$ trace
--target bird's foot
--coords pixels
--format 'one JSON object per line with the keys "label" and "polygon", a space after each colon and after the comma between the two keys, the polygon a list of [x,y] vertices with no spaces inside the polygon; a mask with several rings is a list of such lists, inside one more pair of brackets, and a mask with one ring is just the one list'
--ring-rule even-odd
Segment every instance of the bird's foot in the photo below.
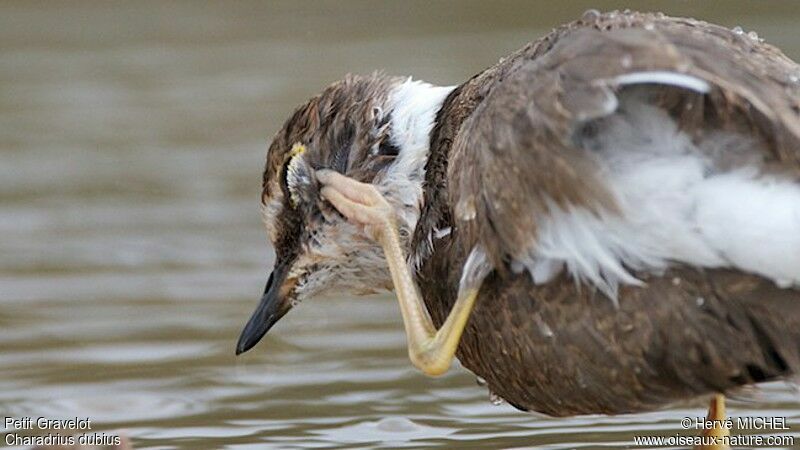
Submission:
{"label": "bird's foot", "polygon": [[389,203],[374,185],[357,181],[332,170],[320,170],[315,174],[322,185],[321,195],[333,205],[350,222],[364,227],[366,234],[371,238],[379,242],[384,235],[386,227],[394,227],[394,211]]}
{"label": "bird's foot", "polygon": [[442,374],[448,370],[454,357],[460,339],[478,294],[478,290],[488,271],[480,269],[485,266],[485,254],[477,248],[473,250],[464,269],[469,275],[460,287],[458,296],[449,315],[440,329],[436,329],[428,313],[406,261],[391,205],[373,185],[359,182],[331,170],[317,171],[317,178],[322,185],[321,195],[352,223],[363,226],[367,234],[382,246],[400,305],[407,336],[409,357],[414,365],[426,374],[433,376]]}
{"label": "bird's foot", "polygon": [[731,448],[725,444],[723,438],[730,435],[729,427],[723,426],[726,420],[725,401],[725,397],[721,394],[716,394],[711,400],[707,417],[707,423],[712,425],[707,428],[704,427],[704,431],[701,435],[708,444],[704,445],[695,446],[693,450],[727,450]]}

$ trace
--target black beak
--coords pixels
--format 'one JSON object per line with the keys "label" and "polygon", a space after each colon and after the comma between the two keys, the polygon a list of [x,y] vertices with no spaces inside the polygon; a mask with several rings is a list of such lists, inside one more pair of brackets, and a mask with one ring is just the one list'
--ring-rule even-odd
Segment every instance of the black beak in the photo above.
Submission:
{"label": "black beak", "polygon": [[262,297],[256,309],[245,326],[239,338],[236,349],[236,354],[238,355],[247,351],[256,345],[273,325],[279,321],[291,308],[291,304],[283,291],[283,287],[288,273],[288,265],[277,263],[269,277]]}

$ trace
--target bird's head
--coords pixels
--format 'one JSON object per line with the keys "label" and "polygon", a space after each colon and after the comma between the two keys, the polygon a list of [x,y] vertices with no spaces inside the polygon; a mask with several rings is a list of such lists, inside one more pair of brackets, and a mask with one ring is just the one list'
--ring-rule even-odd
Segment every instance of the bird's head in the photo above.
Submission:
{"label": "bird's head", "polygon": [[[427,156],[427,134],[431,129],[418,130],[416,125],[406,129],[398,119],[410,115],[418,116],[418,111],[408,106],[405,97],[424,89],[435,89],[442,101],[446,93],[424,83],[378,75],[366,76],[350,76],[331,85],[296,110],[273,139],[268,151],[263,180],[262,201],[264,221],[276,255],[275,264],[257,308],[242,332],[236,349],[237,355],[252,348],[275,323],[295,305],[309,298],[327,293],[367,294],[391,288],[391,278],[381,249],[361,228],[351,224],[321,197],[316,172],[322,169],[331,169],[360,181],[374,184],[396,208],[401,233],[407,237],[414,228],[419,213],[422,177]],[[415,137],[408,133],[426,133],[423,152],[415,156]]]}

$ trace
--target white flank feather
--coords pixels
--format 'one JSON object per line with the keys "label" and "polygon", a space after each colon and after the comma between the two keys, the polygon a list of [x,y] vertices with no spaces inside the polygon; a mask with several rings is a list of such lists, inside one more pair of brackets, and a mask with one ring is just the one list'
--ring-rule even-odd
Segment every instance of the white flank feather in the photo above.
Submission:
{"label": "white flank feather", "polygon": [[618,76],[612,80],[612,84],[623,86],[635,84],[655,84],[668,85],[692,90],[701,93],[708,93],[710,90],[710,85],[706,81],[696,77],[682,73],[667,71],[644,71],[640,72],[633,72]]}
{"label": "white flank feather", "polygon": [[[548,282],[565,267],[577,280],[591,282],[615,300],[618,283],[641,284],[628,270],[644,270],[656,273],[662,272],[672,263],[681,263],[699,267],[729,267],[767,277],[783,287],[800,286],[800,186],[797,182],[760,172],[760,157],[751,158],[748,166],[722,172],[712,154],[699,150],[664,111],[634,98],[623,99],[622,112],[598,122],[599,135],[583,140],[586,150],[595,153],[603,169],[601,177],[610,188],[621,208],[623,214],[602,213],[598,216],[578,207],[563,209],[551,204],[551,214],[542,221],[536,246],[516,259],[530,272],[536,284]],[[726,145],[731,152],[741,152],[744,145],[748,155],[761,155],[759,144],[743,136],[717,134],[707,148]],[[724,154],[726,148],[720,148],[717,156]]]}

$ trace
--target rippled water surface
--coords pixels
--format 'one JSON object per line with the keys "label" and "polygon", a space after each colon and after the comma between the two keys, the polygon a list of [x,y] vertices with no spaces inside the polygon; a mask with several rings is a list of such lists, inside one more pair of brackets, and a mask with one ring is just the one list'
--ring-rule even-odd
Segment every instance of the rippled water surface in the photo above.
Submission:
{"label": "rippled water surface", "polygon": [[[634,435],[679,433],[679,417],[704,413],[701,404],[631,416],[554,419],[520,413],[506,405],[491,405],[486,391],[460,366],[438,380],[421,376],[407,362],[398,308],[392,298],[327,298],[305,303],[286,317],[256,350],[236,359],[234,343],[262,288],[272,259],[260,220],[258,205],[261,171],[267,139],[295,105],[347,71],[408,74],[442,84],[456,84],[559,23],[579,16],[586,7],[625,7],[608,2],[474,2],[404,3],[122,2],[0,2],[0,416],[92,417],[95,431],[124,429],[138,448],[212,449],[323,447],[585,448],[630,446]],[[800,54],[800,6],[792,2],[647,2],[642,6],[754,29],[795,58]],[[731,402],[732,413],[756,412],[787,417],[796,434],[800,425],[797,394],[779,382],[756,393],[757,402]]]}

